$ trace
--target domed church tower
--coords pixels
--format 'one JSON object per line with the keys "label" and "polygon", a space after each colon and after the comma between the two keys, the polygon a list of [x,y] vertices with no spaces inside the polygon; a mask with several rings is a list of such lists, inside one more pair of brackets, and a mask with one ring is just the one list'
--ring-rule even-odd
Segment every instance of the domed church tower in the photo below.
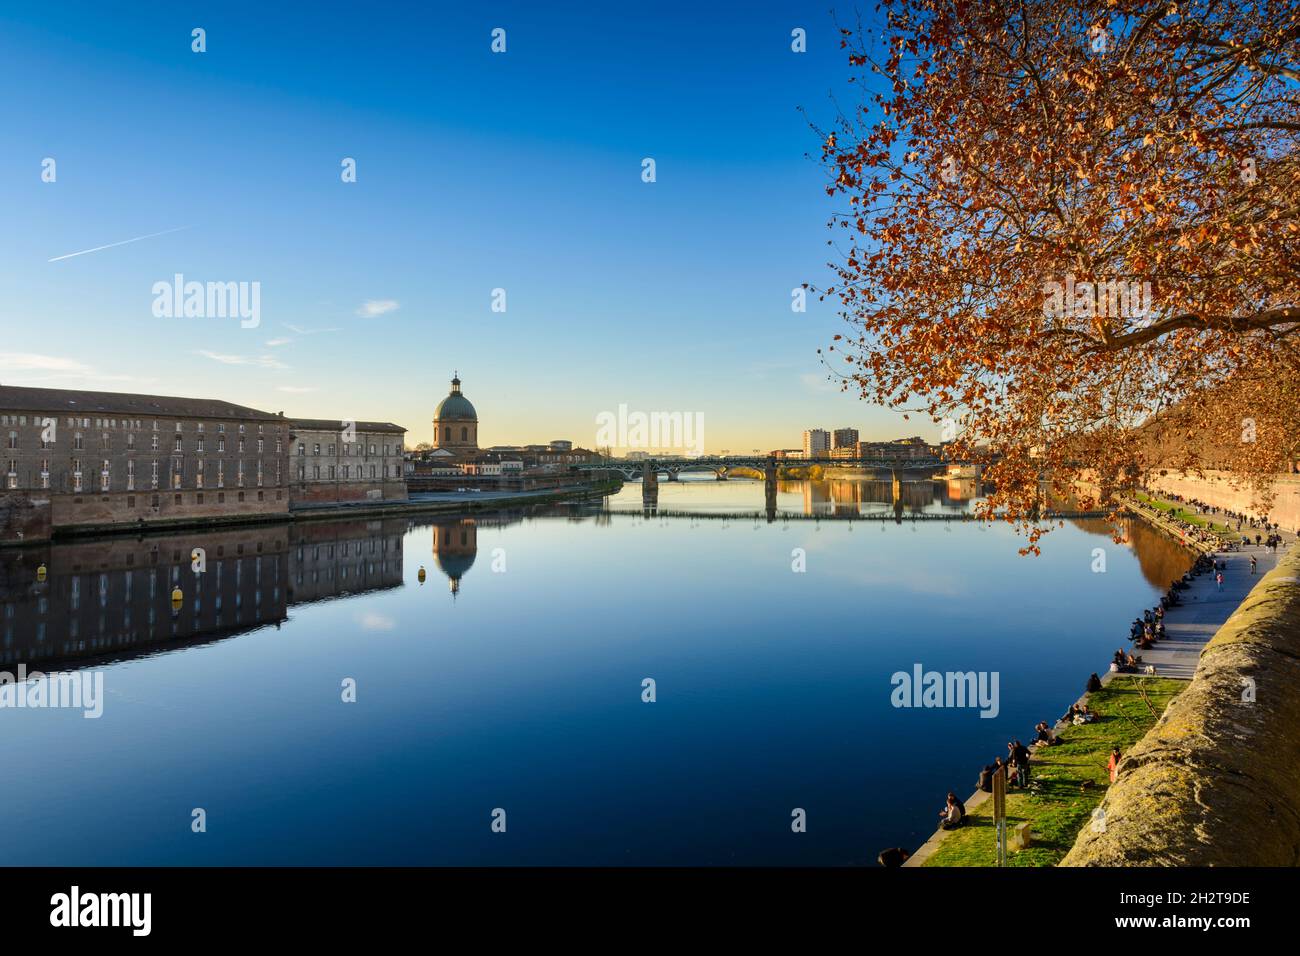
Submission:
{"label": "domed church tower", "polygon": [[437,406],[433,419],[434,433],[433,449],[449,454],[456,460],[468,460],[478,452],[477,435],[478,418],[474,405],[461,393],[461,380],[457,376],[452,378],[450,394]]}

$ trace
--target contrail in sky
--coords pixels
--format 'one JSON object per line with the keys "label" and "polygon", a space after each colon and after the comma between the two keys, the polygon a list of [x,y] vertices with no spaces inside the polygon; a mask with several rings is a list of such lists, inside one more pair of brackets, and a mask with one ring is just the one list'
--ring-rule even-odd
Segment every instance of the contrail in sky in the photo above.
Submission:
{"label": "contrail in sky", "polygon": [[50,262],[58,261],[123,245],[192,228],[192,226],[185,226],[166,230],[113,243],[51,258],[46,261]]}

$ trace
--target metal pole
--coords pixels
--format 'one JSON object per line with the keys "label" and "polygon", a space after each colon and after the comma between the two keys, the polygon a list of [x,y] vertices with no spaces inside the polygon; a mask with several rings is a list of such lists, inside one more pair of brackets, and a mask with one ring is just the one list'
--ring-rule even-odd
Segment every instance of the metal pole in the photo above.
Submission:
{"label": "metal pole", "polygon": [[994,816],[997,845],[997,866],[1002,867],[1006,866],[1007,852],[1006,809],[1005,804],[1007,784],[1006,768],[1004,766],[993,775],[993,790]]}

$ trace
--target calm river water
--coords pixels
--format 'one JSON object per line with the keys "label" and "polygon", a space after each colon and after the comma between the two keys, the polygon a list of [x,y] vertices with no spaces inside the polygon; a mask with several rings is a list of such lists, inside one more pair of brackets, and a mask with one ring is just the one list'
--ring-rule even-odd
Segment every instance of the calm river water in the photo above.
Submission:
{"label": "calm river water", "polygon": [[[79,709],[0,708],[0,809],[7,824],[0,863],[37,865],[178,864],[865,864],[884,846],[916,847],[932,829],[947,790],[970,793],[979,767],[1041,719],[1055,719],[1122,642],[1128,624],[1189,561],[1175,546],[1138,525],[1130,545],[1114,545],[1099,522],[1072,522],[1046,536],[1042,558],[1019,557],[1014,531],[969,523],[907,520],[912,513],[965,513],[975,492],[970,483],[907,482],[895,497],[888,481],[784,482],[775,521],[716,516],[764,509],[761,481],[660,483],[658,510],[702,517],[646,517],[639,483],[602,502],[471,517],[313,522],[210,533],[116,538],[0,552],[0,671],[76,669],[87,679],[103,674],[103,716],[86,720]],[[973,707],[895,708],[891,675],[914,669],[998,673],[998,716],[984,719]],[[800,516],[870,514],[886,520],[802,520]],[[204,548],[207,570],[195,576],[191,548]],[[806,833],[791,831],[794,809],[806,812]],[[185,592],[180,611],[172,613],[172,586]],[[644,679],[654,680],[654,702],[643,701]],[[496,810],[504,811],[505,833],[492,830]],[[193,832],[201,808],[207,832]]]}

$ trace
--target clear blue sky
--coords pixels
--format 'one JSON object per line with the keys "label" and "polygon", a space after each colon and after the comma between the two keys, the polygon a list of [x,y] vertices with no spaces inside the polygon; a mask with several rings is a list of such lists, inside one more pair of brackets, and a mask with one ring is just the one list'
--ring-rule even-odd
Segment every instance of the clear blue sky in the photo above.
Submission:
{"label": "clear blue sky", "polygon": [[[618,408],[703,413],[707,450],[794,447],[804,427],[860,427],[864,438],[934,433],[934,427],[874,409],[830,385],[815,353],[842,324],[828,303],[792,313],[790,291],[802,281],[828,283],[828,212],[816,139],[797,108],[826,121],[833,92],[849,103],[853,91],[830,11],[803,3],[525,4],[29,4],[0,12],[0,210],[0,382],[210,396],[302,416],[394,420],[408,427],[410,444],[430,437],[430,415],[456,368],[480,414],[482,444],[568,439],[591,445],[599,412]],[[177,273],[195,281],[260,281],[261,323],[251,330],[228,318],[155,318],[152,285]],[[184,230],[50,263],[51,258],[180,227]],[[342,158],[356,158],[358,183],[340,182]],[[793,28],[807,29],[808,53],[790,51]],[[507,313],[491,312],[491,289],[506,289]],[[192,28],[206,29],[207,53],[191,52]],[[641,182],[642,158],[655,158],[658,182]],[[494,27],[506,29],[506,54],[489,50]],[[41,182],[43,158],[57,160],[57,182]],[[362,315],[366,302],[397,303],[380,315]]]}

